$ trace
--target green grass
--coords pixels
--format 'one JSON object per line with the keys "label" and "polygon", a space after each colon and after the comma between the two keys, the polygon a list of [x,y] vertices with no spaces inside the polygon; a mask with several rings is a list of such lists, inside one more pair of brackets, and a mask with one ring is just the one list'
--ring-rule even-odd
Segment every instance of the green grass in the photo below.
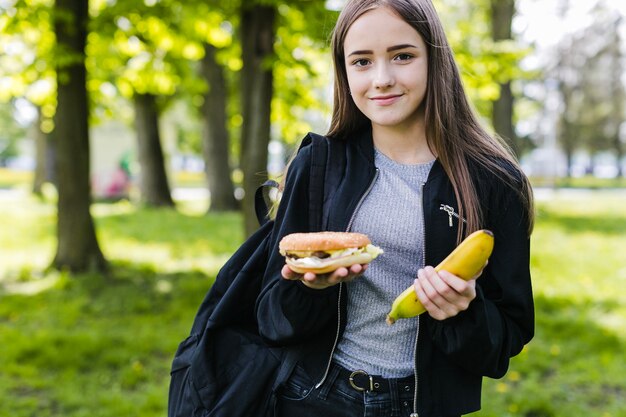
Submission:
{"label": "green grass", "polygon": [[[181,205],[178,211],[139,209],[127,202],[93,205],[101,247],[113,265],[113,272],[106,277],[95,274],[73,276],[44,270],[54,254],[55,207],[32,198],[3,201],[0,205],[0,390],[0,417],[43,416],[84,417],[147,417],[165,416],[170,363],[177,344],[186,336],[199,303],[210,286],[218,268],[242,240],[241,220],[236,214],[203,215],[201,206]],[[626,364],[623,353],[626,349],[626,307],[622,293],[626,293],[626,195],[598,191],[587,195],[557,193],[538,203],[537,225],[532,240],[532,268],[537,310],[537,330],[535,338],[511,363],[510,371],[502,380],[485,380],[483,410],[473,415],[484,417],[570,417],[575,416],[626,417]]]}
{"label": "green grass", "polygon": [[34,174],[32,171],[18,170],[11,169],[0,167],[0,188],[9,188],[17,186],[24,187],[28,188],[32,186]]}
{"label": "green grass", "polygon": [[532,241],[532,257],[531,264],[536,301],[537,329],[535,338],[512,363],[510,372],[501,380],[488,380],[485,385],[484,410],[474,415],[488,417],[524,416],[529,417],[554,417],[579,416],[626,417],[626,363],[623,359],[626,348],[626,306],[623,301],[626,290],[626,194],[593,192],[587,195],[565,197],[557,193],[548,200],[538,202],[537,224]]}
{"label": "green grass", "polygon": [[0,253],[0,388],[0,416],[100,416],[104,417],[165,416],[170,364],[177,345],[189,331],[194,314],[220,266],[236,248],[243,235],[240,217],[236,214],[202,215],[201,210],[189,205],[181,205],[180,211],[136,208],[127,202],[93,205],[101,247],[113,264],[111,275],[85,274],[72,277],[56,272],[42,272],[54,255],[55,208],[34,198],[25,200],[3,202],[0,211],[0,244],[3,249]]}
{"label": "green grass", "polygon": [[592,189],[615,188],[626,188],[626,177],[612,178],[598,178],[591,175],[587,175],[582,177],[567,178],[534,177],[530,179],[534,186],[540,186],[562,188],[583,188]]}

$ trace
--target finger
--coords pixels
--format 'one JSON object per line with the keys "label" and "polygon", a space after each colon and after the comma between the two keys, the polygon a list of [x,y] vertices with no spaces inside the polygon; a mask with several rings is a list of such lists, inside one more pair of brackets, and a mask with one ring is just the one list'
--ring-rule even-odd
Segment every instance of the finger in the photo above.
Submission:
{"label": "finger", "polygon": [[[443,271],[438,273],[431,267],[426,267],[421,272],[421,277],[420,282],[429,299],[436,308],[429,309],[429,314],[435,318],[442,319],[457,315],[461,311],[466,309],[474,296],[468,295],[460,294],[443,279]],[[453,275],[448,273],[450,279],[460,280],[464,286],[468,283]],[[417,275],[420,276],[420,271]]]}
{"label": "finger", "polygon": [[445,309],[451,316],[467,309],[472,300],[476,297],[475,280],[466,281],[446,271],[441,271],[439,275],[443,281],[448,283],[450,290],[450,294],[445,297],[450,302],[451,306]]}
{"label": "finger", "polygon": [[358,275],[363,273],[365,269],[365,266],[360,264],[355,264],[350,267],[349,270],[350,275]]}
{"label": "finger", "polygon": [[421,280],[424,290],[430,299],[438,306],[442,308],[454,298],[454,292],[446,282],[442,280],[436,271],[431,267],[426,267],[418,271],[418,277]]}
{"label": "finger", "polygon": [[302,275],[302,279],[303,279],[308,282],[310,282],[312,283],[321,279],[322,275],[316,275],[315,273],[311,272],[306,272],[306,273]]}
{"label": "finger", "polygon": [[[417,277],[414,281],[414,288],[416,292],[418,298],[421,303],[427,311],[429,315],[436,319],[440,320],[444,318],[445,313],[436,305],[428,295],[425,290],[423,284],[428,281]],[[420,275],[419,271],[417,275]]]}
{"label": "finger", "polygon": [[[433,284],[430,277],[428,272],[424,269],[420,269],[418,272],[418,278],[417,280],[419,285],[417,286],[417,290],[423,293],[426,303],[431,304],[439,308],[441,303],[442,298]],[[423,303],[425,308],[427,305]],[[418,293],[419,298],[419,292]]]}
{"label": "finger", "polygon": [[356,264],[347,268],[343,267],[339,268],[331,273],[326,277],[326,282],[331,285],[334,285],[343,282],[349,282],[361,275],[366,270],[366,265]]}
{"label": "finger", "polygon": [[330,273],[328,276],[329,279],[332,280],[340,279],[346,277],[349,273],[348,269],[344,267],[341,267],[336,270]]}
{"label": "finger", "polygon": [[452,274],[447,271],[440,271],[439,275],[442,281],[446,283],[455,293],[465,298],[473,299],[475,296],[475,292],[476,278],[466,281]]}
{"label": "finger", "polygon": [[301,278],[301,274],[299,274],[291,270],[288,265],[284,265],[282,269],[281,270],[281,274],[284,279],[291,280],[298,280]]}

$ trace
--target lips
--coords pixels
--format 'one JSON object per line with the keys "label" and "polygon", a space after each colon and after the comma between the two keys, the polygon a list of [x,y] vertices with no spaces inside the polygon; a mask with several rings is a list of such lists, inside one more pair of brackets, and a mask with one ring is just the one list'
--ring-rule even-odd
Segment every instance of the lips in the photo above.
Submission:
{"label": "lips", "polygon": [[384,95],[371,97],[370,100],[379,105],[384,106],[390,105],[396,102],[403,95],[399,94],[395,94],[391,95]]}

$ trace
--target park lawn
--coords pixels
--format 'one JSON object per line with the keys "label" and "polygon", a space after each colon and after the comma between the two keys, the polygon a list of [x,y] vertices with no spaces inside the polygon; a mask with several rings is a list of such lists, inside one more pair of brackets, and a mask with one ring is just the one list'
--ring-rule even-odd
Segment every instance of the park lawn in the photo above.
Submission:
{"label": "park lawn", "polygon": [[[98,204],[93,207],[100,243],[113,268],[109,275],[87,274],[71,277],[63,273],[43,271],[54,252],[54,207],[34,198],[3,202],[0,208],[0,399],[0,416],[127,417],[165,416],[170,363],[177,344],[186,336],[197,308],[221,264],[242,240],[241,221],[237,214],[202,215],[201,208],[182,204],[179,210],[140,209],[128,203]],[[511,371],[501,380],[486,380],[483,410],[472,415],[486,417],[517,417],[626,416],[626,364],[622,359],[626,344],[626,307],[622,301],[626,288],[626,261],[623,254],[626,247],[626,196],[598,191],[590,194],[556,194],[538,204],[537,224],[532,241],[532,269],[537,308],[537,337],[511,363]]]}
{"label": "park lawn", "polygon": [[27,170],[16,170],[3,167],[0,167],[0,189],[5,188],[22,187],[28,189],[32,187],[34,175],[33,171]]}
{"label": "park lawn", "polygon": [[538,202],[537,225],[533,235],[531,265],[536,303],[536,336],[520,355],[512,360],[510,372],[501,380],[486,380],[483,411],[474,415],[487,417],[530,416],[539,417],[593,416],[604,417],[626,417],[626,363],[623,359],[626,348],[626,305],[623,300],[626,289],[626,210],[626,189],[622,191],[579,193],[557,192],[547,200]]}

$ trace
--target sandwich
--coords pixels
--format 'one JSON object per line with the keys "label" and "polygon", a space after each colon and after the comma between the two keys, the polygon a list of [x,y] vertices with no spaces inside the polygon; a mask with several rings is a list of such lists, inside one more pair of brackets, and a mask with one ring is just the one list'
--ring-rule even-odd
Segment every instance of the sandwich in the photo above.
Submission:
{"label": "sandwich", "polygon": [[302,274],[309,272],[320,274],[331,272],[341,267],[349,267],[356,264],[368,264],[379,255],[383,253],[382,249],[372,244],[368,236],[360,233],[344,232],[316,232],[314,233],[295,233],[283,237],[279,244],[280,254],[286,257],[286,263],[292,271]]}

